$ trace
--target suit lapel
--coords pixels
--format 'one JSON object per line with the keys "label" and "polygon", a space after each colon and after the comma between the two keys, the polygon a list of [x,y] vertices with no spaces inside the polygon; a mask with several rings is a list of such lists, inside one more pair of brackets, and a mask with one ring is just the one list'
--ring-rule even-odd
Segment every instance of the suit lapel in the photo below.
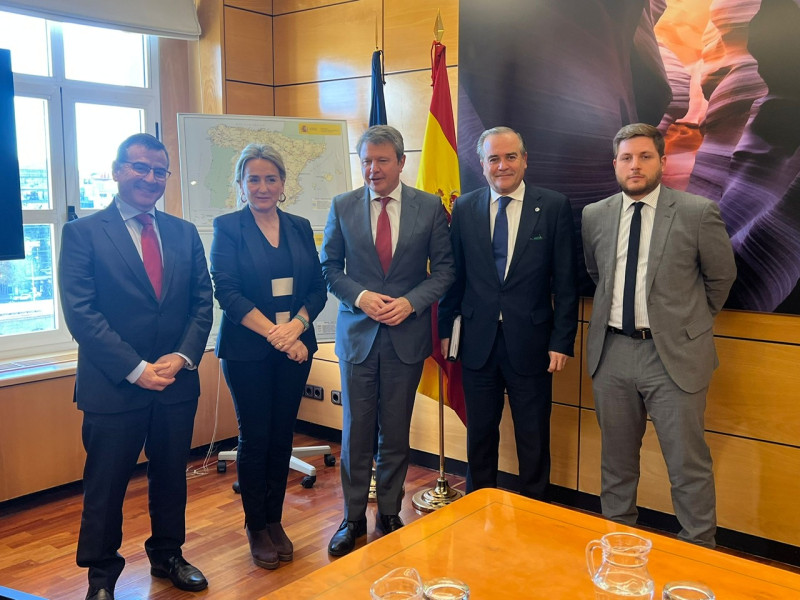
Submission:
{"label": "suit lapel", "polygon": [[487,186],[482,194],[479,195],[472,206],[473,211],[469,221],[469,227],[473,228],[473,235],[471,236],[475,243],[477,248],[477,255],[486,261],[485,268],[494,274],[494,280],[497,281],[496,269],[493,256],[494,256],[492,245],[490,222],[491,198],[490,190]]}
{"label": "suit lapel", "polygon": [[[395,264],[400,261],[396,260],[406,251],[415,229],[418,219],[420,208],[419,202],[414,191],[403,184],[401,188],[401,201],[400,222],[397,242],[391,265],[387,276],[391,274]],[[377,249],[375,255],[377,258]]]}
{"label": "suit lapel", "polygon": [[607,204],[604,209],[602,220],[601,243],[607,248],[602,252],[597,252],[597,256],[603,256],[606,264],[602,267],[609,276],[605,279],[606,283],[606,293],[611,294],[613,289],[616,271],[617,249],[622,202],[622,194],[618,192]]}
{"label": "suit lapel", "polygon": [[249,206],[241,210],[240,218],[241,230],[245,245],[252,258],[253,264],[256,270],[256,277],[261,290],[261,294],[264,299],[272,299],[272,276],[268,258],[264,246],[266,239],[256,223]]}
{"label": "suit lapel", "polygon": [[542,214],[541,195],[532,193],[526,187],[526,192],[524,197],[517,234],[514,246],[514,250],[506,278],[506,280],[510,279],[517,264],[518,265],[525,250],[530,241],[533,232]]}
{"label": "suit lapel", "polygon": [[289,250],[292,255],[293,293],[293,298],[297,293],[297,284],[302,280],[300,274],[300,268],[302,262],[297,254],[305,248],[305,244],[300,232],[293,221],[283,211],[279,210],[278,212],[280,220],[281,234],[283,242],[281,243],[286,243]]}
{"label": "suit lapel", "polygon": [[155,299],[155,292],[145,270],[142,259],[137,250],[130,233],[114,201],[103,212],[104,229],[112,245],[116,248],[125,264],[130,268],[140,286],[145,290]]}
{"label": "suit lapel", "polygon": [[161,244],[163,268],[161,298],[162,301],[167,296],[177,260],[176,245],[179,236],[179,232],[170,220],[164,218],[162,213],[156,209],[156,219],[158,226]]}
{"label": "suit lapel", "polygon": [[661,261],[670,229],[674,220],[675,208],[675,198],[669,189],[662,185],[656,208],[648,257],[646,284],[646,295],[649,296],[657,270]]}

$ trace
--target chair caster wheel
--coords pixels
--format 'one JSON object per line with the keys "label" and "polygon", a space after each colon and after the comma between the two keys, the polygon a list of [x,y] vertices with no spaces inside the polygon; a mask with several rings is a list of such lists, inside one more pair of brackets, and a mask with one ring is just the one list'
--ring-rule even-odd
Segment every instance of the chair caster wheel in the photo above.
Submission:
{"label": "chair caster wheel", "polygon": [[331,467],[335,465],[336,463],[336,458],[334,455],[330,454],[325,454],[324,457],[324,462],[325,466]]}
{"label": "chair caster wheel", "polygon": [[220,473],[225,473],[227,470],[227,465],[226,461],[222,461],[220,459],[217,463],[217,472]]}
{"label": "chair caster wheel", "polygon": [[305,476],[301,481],[302,488],[311,489],[316,481],[316,476]]}
{"label": "chair caster wheel", "polygon": [[240,494],[240,485],[237,479],[232,485],[232,489],[236,494]]}

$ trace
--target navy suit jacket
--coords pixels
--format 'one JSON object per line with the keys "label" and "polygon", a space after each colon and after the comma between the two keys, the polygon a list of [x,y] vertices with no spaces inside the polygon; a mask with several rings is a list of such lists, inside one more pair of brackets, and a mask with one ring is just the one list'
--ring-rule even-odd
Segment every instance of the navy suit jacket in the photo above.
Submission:
{"label": "navy suit jacket", "polygon": [[453,281],[453,260],[448,235],[446,215],[439,197],[403,184],[401,194],[401,207],[398,240],[389,271],[385,275],[379,260],[371,230],[369,190],[366,186],[334,197],[326,226],[321,256],[323,273],[329,289],[340,301],[336,330],[335,352],[340,359],[357,364],[365,360],[376,338],[380,324],[354,305],[358,295],[365,290],[408,299],[415,311],[399,325],[388,328],[389,337],[400,360],[407,364],[419,363],[432,353],[430,306],[446,291]]}
{"label": "navy suit jacket", "polygon": [[577,328],[578,300],[573,218],[567,197],[553,191],[526,185],[517,237],[505,280],[501,282],[498,277],[492,249],[489,212],[491,195],[488,186],[466,194],[455,200],[451,224],[451,238],[456,267],[456,282],[439,303],[439,336],[450,339],[455,315],[462,314],[461,360],[464,366],[474,370],[485,366],[493,347],[501,310],[503,317],[503,331],[512,367],[521,375],[543,374],[549,365],[549,350],[572,356]]}
{"label": "navy suit jacket", "polygon": [[194,224],[156,210],[156,220],[161,240],[164,269],[161,300],[157,299],[134,243],[116,205],[112,203],[104,210],[68,223],[63,226],[59,270],[59,281],[63,311],[67,326],[79,346],[75,398],[81,410],[102,413],[117,413],[147,407],[151,401],[174,403],[197,400],[200,390],[197,370],[182,369],[177,373],[175,382],[162,391],[145,390],[124,379],[142,360],[152,362],[166,354],[177,352],[187,357],[196,365],[201,361],[212,322],[211,284],[201,241]]}
{"label": "navy suit jacket", "polygon": [[[235,360],[259,360],[265,358],[272,347],[267,339],[241,324],[241,320],[255,307],[267,316],[275,314],[271,269],[264,246],[265,240],[249,208],[245,207],[241,210],[218,217],[214,220],[214,235],[211,252],[211,268],[215,289],[215,296],[224,312],[217,340],[216,353],[219,358]],[[325,306],[327,295],[311,226],[307,219],[279,210],[281,243],[287,243],[292,256],[293,282],[294,287],[291,304],[292,316],[305,306],[312,322]],[[298,338],[308,347],[309,357],[318,349],[313,325]]]}

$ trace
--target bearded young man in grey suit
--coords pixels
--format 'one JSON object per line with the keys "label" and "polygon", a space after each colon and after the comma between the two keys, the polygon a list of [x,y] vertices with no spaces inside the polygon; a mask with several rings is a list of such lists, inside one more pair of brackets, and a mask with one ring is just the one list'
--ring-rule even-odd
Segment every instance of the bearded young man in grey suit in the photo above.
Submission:
{"label": "bearded young man in grey suit", "polygon": [[340,301],[336,330],[335,350],[340,362],[343,403],[341,474],[345,505],[344,519],[327,547],[331,555],[340,556],[352,552],[357,538],[366,534],[366,511],[371,473],[376,420],[380,423],[376,465],[377,505],[376,528],[387,534],[403,526],[399,514],[409,455],[409,434],[411,415],[424,360],[432,351],[430,306],[447,290],[455,278],[446,215],[438,197],[399,183],[405,159],[402,135],[393,127],[380,125],[369,128],[356,143],[366,186],[334,198],[326,226],[321,254],[322,269],[329,289]]}
{"label": "bearded young man in grey suit", "polygon": [[604,517],[633,526],[637,519],[636,497],[640,470],[640,450],[648,414],[652,420],[669,473],[674,511],[681,525],[679,539],[714,548],[717,517],[711,455],[704,438],[704,414],[708,385],[718,362],[713,339],[713,320],[721,309],[737,274],[730,240],[715,202],[661,185],[662,171],[666,161],[664,138],[655,127],[639,123],[623,127],[613,139],[614,167],[622,193],[585,207],[582,219],[582,234],[587,270],[597,285],[588,333],[587,360],[602,439],[601,473],[602,477],[601,503]]}

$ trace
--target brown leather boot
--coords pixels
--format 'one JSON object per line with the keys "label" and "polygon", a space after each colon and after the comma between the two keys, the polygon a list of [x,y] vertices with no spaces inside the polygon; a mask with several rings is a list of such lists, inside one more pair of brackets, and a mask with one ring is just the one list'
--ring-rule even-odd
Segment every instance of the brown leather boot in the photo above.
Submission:
{"label": "brown leather boot", "polygon": [[279,564],[278,553],[271,539],[267,529],[255,531],[246,526],[247,535],[254,564],[265,569],[271,570],[278,568]]}
{"label": "brown leather boot", "polygon": [[293,558],[293,544],[286,534],[280,522],[275,523],[267,523],[267,529],[268,533],[277,551],[277,554],[280,561],[291,561]]}

